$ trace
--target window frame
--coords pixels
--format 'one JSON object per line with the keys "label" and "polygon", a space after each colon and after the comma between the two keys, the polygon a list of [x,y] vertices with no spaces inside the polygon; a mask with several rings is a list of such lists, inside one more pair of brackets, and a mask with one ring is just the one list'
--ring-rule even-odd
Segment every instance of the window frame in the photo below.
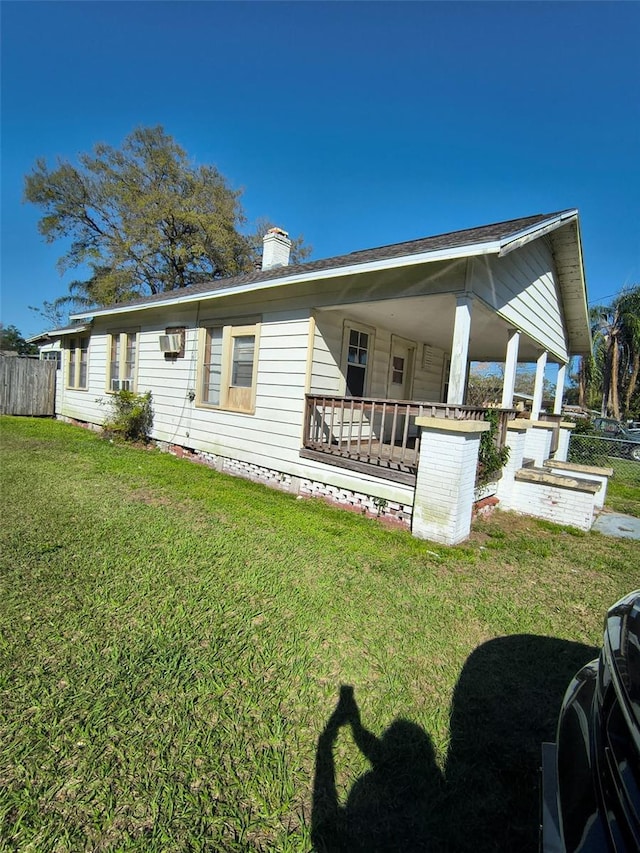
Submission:
{"label": "window frame", "polygon": [[[199,327],[198,344],[197,383],[196,406],[203,408],[251,415],[255,414],[261,322],[242,320],[232,321],[224,319],[205,322]],[[236,340],[242,337],[254,337],[253,356],[250,385],[232,384]],[[221,330],[219,402],[215,403],[207,399],[205,384],[210,363],[210,338],[212,330]]]}
{"label": "window frame", "polygon": [[56,350],[48,350],[40,351],[39,358],[42,361],[54,361],[56,364],[56,370],[60,370],[62,367],[62,350],[58,349]]}
{"label": "window frame", "polygon": [[[139,345],[139,329],[111,330],[107,336],[107,348],[105,390],[109,395],[117,392],[113,388],[113,381],[129,381],[129,390],[133,392],[137,391],[137,376]],[[117,376],[113,376],[114,370],[113,350],[117,340],[118,344]],[[132,362],[128,357],[130,345],[132,338],[134,343],[134,354]],[[126,368],[131,365],[129,370]]]}
{"label": "window frame", "polygon": [[352,321],[344,321],[343,334],[341,365],[341,396],[347,397],[351,396],[348,391],[347,373],[350,362],[349,361],[350,335],[354,331],[360,334],[365,334],[368,336],[367,357],[364,369],[363,396],[365,398],[371,395],[371,388],[373,368],[373,362],[375,351],[375,328],[359,323]]}
{"label": "window frame", "polygon": [[[64,374],[65,388],[69,390],[87,391],[89,384],[89,360],[90,340],[91,336],[88,334],[80,334],[69,337],[65,344],[66,360]],[[85,368],[84,373],[84,384],[81,384],[83,363]],[[85,353],[85,357],[83,362],[83,353]]]}

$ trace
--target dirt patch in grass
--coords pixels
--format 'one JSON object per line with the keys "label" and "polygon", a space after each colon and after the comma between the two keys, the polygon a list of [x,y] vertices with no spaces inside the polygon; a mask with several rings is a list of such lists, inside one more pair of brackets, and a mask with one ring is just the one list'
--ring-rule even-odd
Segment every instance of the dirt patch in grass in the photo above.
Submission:
{"label": "dirt patch in grass", "polygon": [[136,489],[129,493],[129,498],[133,501],[137,501],[152,506],[168,506],[172,504],[172,500],[168,496],[162,495],[152,491],[144,489]]}

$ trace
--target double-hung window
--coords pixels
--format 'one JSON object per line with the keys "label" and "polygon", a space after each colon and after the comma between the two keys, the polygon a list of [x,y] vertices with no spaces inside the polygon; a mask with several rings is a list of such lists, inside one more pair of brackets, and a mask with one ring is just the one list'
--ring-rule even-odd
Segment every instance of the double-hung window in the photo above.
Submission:
{"label": "double-hung window", "polygon": [[346,325],[343,343],[343,368],[345,380],[345,395],[351,397],[363,397],[368,394],[369,384],[369,368],[373,347],[374,334],[373,330]]}
{"label": "double-hung window", "polygon": [[122,390],[135,391],[136,357],[137,353],[138,337],[137,331],[111,333],[109,336],[108,351],[107,391],[114,392]]}
{"label": "double-hung window", "polygon": [[201,405],[248,413],[254,413],[257,370],[257,356],[259,332],[259,324],[241,325],[219,324],[201,329],[200,350],[203,354],[200,364],[199,401]]}
{"label": "double-hung window", "polygon": [[82,390],[86,390],[88,386],[88,368],[89,336],[70,337],[67,346],[68,354],[66,384],[68,388]]}

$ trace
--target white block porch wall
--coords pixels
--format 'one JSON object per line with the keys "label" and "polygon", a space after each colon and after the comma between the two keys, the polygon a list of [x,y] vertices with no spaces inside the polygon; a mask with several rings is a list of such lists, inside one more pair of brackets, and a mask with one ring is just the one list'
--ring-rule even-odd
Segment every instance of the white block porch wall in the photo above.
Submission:
{"label": "white block porch wall", "polygon": [[502,509],[511,509],[515,477],[516,472],[522,467],[525,450],[526,438],[529,427],[527,421],[522,421],[521,425],[516,422],[513,428],[507,429],[506,444],[509,449],[509,458],[507,464],[503,467],[502,476],[498,483],[496,495],[500,502]]}
{"label": "white block porch wall", "polygon": [[608,484],[609,477],[613,475],[613,469],[600,469],[596,467],[588,466],[573,465],[565,462],[557,466],[554,465],[554,460],[550,460],[545,463],[545,469],[555,474],[569,476],[577,480],[592,481],[598,481],[601,485],[600,490],[596,492],[594,498],[594,506],[596,511],[602,510],[604,506]]}
{"label": "white block porch wall", "polygon": [[582,530],[589,530],[593,522],[594,512],[594,496],[592,492],[560,487],[556,485],[516,481],[512,496],[510,509],[525,515],[530,515],[547,520],[554,523],[576,527]]}
{"label": "white block porch wall", "polygon": [[524,456],[528,459],[533,459],[536,467],[541,467],[545,460],[549,458],[552,438],[553,429],[552,425],[545,425],[543,421],[530,422],[530,429],[527,431],[526,436]]}
{"label": "white block porch wall", "polygon": [[553,458],[560,461],[566,461],[568,457],[569,442],[571,433],[571,430],[560,428],[558,440],[558,446]]}

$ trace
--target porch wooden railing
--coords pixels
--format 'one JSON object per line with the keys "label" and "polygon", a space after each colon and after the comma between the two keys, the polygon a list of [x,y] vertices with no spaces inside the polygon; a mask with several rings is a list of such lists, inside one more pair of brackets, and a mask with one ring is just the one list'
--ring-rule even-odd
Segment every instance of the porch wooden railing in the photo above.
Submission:
{"label": "porch wooden railing", "polygon": [[[379,474],[387,478],[411,484],[415,483],[420,443],[420,428],[415,424],[418,417],[432,417],[462,420],[484,420],[486,408],[430,402],[400,401],[366,398],[351,398],[323,395],[307,395],[302,457],[325,459],[330,454],[333,464],[371,473],[371,465],[380,468]],[[506,440],[507,421],[516,416],[512,410],[498,410],[500,415],[496,443],[502,448]]]}

